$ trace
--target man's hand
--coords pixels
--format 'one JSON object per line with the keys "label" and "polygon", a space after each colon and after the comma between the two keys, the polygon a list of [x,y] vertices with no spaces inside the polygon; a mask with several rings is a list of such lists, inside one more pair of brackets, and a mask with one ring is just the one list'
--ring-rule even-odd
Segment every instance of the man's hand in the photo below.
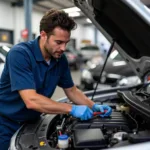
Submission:
{"label": "man's hand", "polygon": [[[92,108],[93,111],[96,112],[101,112],[105,114],[100,115],[101,117],[110,116],[112,112],[112,108],[110,106],[106,105],[102,105],[94,104]],[[105,109],[106,112],[104,112]]]}
{"label": "man's hand", "polygon": [[72,109],[70,113],[71,115],[77,118],[80,118],[82,120],[87,120],[92,118],[93,116],[93,112],[88,106],[84,105],[74,105],[73,104]]}

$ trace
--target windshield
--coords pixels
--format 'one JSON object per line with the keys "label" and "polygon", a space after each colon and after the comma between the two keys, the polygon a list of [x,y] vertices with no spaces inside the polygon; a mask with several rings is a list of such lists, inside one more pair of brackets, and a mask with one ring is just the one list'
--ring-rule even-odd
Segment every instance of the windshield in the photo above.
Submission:
{"label": "windshield", "polygon": [[86,47],[82,47],[81,50],[94,51],[99,51],[99,48],[96,46],[84,46]]}

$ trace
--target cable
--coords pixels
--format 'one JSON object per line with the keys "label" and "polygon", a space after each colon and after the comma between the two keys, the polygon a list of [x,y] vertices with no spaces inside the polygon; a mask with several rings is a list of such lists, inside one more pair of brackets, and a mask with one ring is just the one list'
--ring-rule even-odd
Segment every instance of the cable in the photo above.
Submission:
{"label": "cable", "polygon": [[105,66],[107,62],[108,57],[109,57],[112,50],[116,41],[114,39],[111,45],[107,54],[107,56],[105,60],[104,64],[101,71],[100,70],[99,80],[98,80],[94,89],[94,91],[91,99],[93,100],[95,93],[97,89],[98,85],[100,82],[101,77],[104,70]]}
{"label": "cable", "polygon": [[139,128],[137,121],[128,113],[125,113],[135,122],[136,126],[136,132],[138,132],[138,128]]}

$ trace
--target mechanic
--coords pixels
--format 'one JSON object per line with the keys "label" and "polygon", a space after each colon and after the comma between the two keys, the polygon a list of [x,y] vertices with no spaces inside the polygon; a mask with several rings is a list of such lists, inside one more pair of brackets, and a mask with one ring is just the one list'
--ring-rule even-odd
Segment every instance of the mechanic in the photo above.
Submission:
{"label": "mechanic", "polygon": [[[0,140],[1,150],[7,150],[9,146],[10,140],[12,136],[19,127],[23,124],[29,122],[34,122],[40,118],[41,113],[52,114],[69,114],[73,116],[82,120],[86,120],[91,119],[94,111],[105,112],[101,117],[109,116],[112,110],[109,106],[105,105],[100,105],[96,104],[82,93],[74,84],[72,80],[67,60],[64,54],[66,46],[70,39],[71,30],[76,29],[76,24],[73,19],[69,17],[67,13],[59,10],[52,9],[45,14],[42,18],[40,22],[40,35],[37,39],[27,42],[23,42],[16,45],[10,50],[7,56],[5,66],[1,77],[0,86]],[[55,101],[50,98],[52,95],[57,85],[63,88],[65,93],[69,99],[73,102],[73,104],[61,103]]]}

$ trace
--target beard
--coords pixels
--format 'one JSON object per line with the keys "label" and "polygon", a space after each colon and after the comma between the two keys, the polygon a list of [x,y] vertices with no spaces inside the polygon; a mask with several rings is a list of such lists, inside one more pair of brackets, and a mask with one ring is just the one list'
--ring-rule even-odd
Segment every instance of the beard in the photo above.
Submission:
{"label": "beard", "polygon": [[49,47],[51,47],[49,43],[47,42],[49,41],[47,41],[44,46],[44,51],[45,49],[46,54],[49,58],[53,57],[53,58],[57,59],[61,57],[63,53],[61,50],[61,52],[53,49],[51,48]]}
{"label": "beard", "polygon": [[52,55],[50,52],[51,51],[46,45],[45,43],[44,48],[45,53],[46,51],[46,57],[47,55],[50,59]]}

